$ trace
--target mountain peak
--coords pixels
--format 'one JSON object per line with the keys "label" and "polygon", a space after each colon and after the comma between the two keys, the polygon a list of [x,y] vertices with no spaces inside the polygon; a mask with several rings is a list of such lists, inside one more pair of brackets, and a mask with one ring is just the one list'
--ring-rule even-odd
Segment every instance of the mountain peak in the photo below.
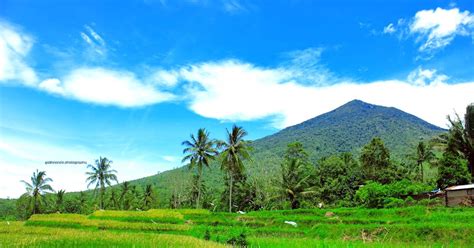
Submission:
{"label": "mountain peak", "polygon": [[354,99],[344,104],[336,109],[351,108],[372,108],[378,106],[363,101],[358,99]]}
{"label": "mountain peak", "polygon": [[388,147],[399,157],[404,157],[411,152],[420,140],[428,140],[446,130],[431,124],[415,116],[393,107],[388,107],[371,104],[357,99],[355,99],[333,110],[293,126],[288,127],[273,135],[268,136],[255,142],[256,146],[264,147],[266,149],[271,150],[278,146],[282,151],[289,142],[299,141],[305,145],[305,146],[315,159],[341,152],[350,152],[357,153],[362,146],[369,142],[373,137],[378,137],[382,138]]}

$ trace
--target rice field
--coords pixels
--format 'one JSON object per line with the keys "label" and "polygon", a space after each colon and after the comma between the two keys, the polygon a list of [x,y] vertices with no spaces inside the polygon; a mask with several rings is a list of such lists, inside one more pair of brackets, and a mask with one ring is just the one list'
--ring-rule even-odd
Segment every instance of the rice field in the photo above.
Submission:
{"label": "rice field", "polygon": [[266,211],[259,211],[242,214],[233,213],[211,212],[204,210],[173,210],[157,209],[146,211],[98,211],[88,216],[75,214],[52,214],[34,215],[26,222],[0,222],[0,247],[158,247],[223,247],[227,246],[272,247],[474,247],[474,208],[443,208],[411,207],[395,209],[362,209],[354,208]]}

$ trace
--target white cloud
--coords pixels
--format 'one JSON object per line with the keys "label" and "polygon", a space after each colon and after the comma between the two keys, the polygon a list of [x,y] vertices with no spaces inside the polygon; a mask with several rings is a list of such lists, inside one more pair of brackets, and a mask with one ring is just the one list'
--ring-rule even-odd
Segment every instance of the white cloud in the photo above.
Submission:
{"label": "white cloud", "polygon": [[65,97],[71,98],[86,102],[105,105],[113,105],[123,107],[136,107],[158,103],[160,102],[173,100],[175,96],[170,93],[160,91],[152,85],[141,82],[133,73],[125,71],[120,71],[94,67],[95,68],[81,68],[74,70],[64,77],[62,82],[57,79],[49,79],[44,81],[40,84],[40,88],[48,92],[61,95]]}
{"label": "white cloud", "polygon": [[65,94],[64,90],[61,86],[61,82],[59,79],[55,78],[50,78],[43,81],[39,84],[39,88],[45,91],[55,94],[63,95]]}
{"label": "white cloud", "polygon": [[407,78],[408,82],[419,86],[422,86],[430,84],[435,84],[446,83],[446,82],[449,78],[449,77],[443,74],[439,74],[436,69],[423,69],[422,66],[411,72],[410,73]]}
{"label": "white cloud", "polygon": [[20,32],[20,30],[5,22],[0,22],[0,81],[15,81],[27,85],[33,85],[37,83],[38,79],[34,70],[27,64],[26,59],[29,52],[33,44],[33,38],[27,34]]}
{"label": "white cloud", "polygon": [[435,9],[417,11],[414,17],[407,19],[400,18],[396,24],[391,23],[384,27],[383,33],[388,34],[397,34],[398,39],[404,39],[410,37],[415,37],[415,41],[420,44],[418,50],[424,56],[418,57],[427,59],[432,58],[435,52],[447,46],[453,41],[456,36],[471,36],[474,40],[474,15],[467,10],[461,12],[459,8],[445,9],[439,7]]}
{"label": "white cloud", "polygon": [[442,48],[450,44],[457,35],[468,36],[474,32],[474,16],[468,11],[461,11],[457,8],[450,9],[448,10],[440,8],[436,8],[435,10],[424,10],[417,12],[409,28],[412,34],[420,35],[419,40],[424,43],[419,48],[420,51],[430,51]]}
{"label": "white cloud", "polygon": [[446,115],[452,114],[454,110],[463,113],[465,106],[471,102],[474,91],[474,82],[451,84],[446,83],[447,77],[434,71],[420,68],[410,74],[406,81],[394,80],[371,82],[348,82],[340,81],[332,85],[322,86],[309,85],[299,83],[299,78],[293,77],[291,72],[284,68],[261,68],[248,63],[231,60],[226,61],[205,63],[194,65],[181,69],[180,76],[182,80],[190,82],[188,88],[190,109],[202,116],[221,120],[234,121],[244,121],[265,118],[272,118],[274,127],[281,128],[299,123],[335,108],[353,99],[359,99],[370,103],[396,107],[422,118],[434,124],[445,127]]}
{"label": "white cloud", "polygon": [[396,29],[394,25],[392,24],[394,23],[391,23],[389,24],[385,27],[384,28],[383,33],[391,34],[397,31],[396,30]]}

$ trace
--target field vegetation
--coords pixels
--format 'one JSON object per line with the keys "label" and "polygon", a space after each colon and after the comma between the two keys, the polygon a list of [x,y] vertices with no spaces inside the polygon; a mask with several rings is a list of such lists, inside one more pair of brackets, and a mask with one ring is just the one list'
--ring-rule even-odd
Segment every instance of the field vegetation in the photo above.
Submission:
{"label": "field vegetation", "polygon": [[[347,208],[323,209],[308,209],[249,212],[245,214],[189,210],[153,210],[144,212],[128,211],[97,211],[90,215],[70,214],[40,214],[34,215],[24,222],[2,222],[0,226],[0,247],[11,245],[41,247],[76,246],[111,246],[115,247],[146,246],[174,247],[178,246],[195,247],[217,247],[227,245],[258,247],[334,247],[398,247],[402,246],[419,247],[468,247],[474,243],[474,208],[452,208],[415,206],[411,207],[384,209]],[[181,223],[169,223],[172,218],[180,219]],[[294,226],[284,222],[295,222]],[[133,218],[124,218],[124,216],[133,216]]]}

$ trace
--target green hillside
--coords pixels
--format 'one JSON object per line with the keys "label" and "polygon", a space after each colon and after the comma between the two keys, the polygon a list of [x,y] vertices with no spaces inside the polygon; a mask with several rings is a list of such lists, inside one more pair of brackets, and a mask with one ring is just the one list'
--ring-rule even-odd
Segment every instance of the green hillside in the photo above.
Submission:
{"label": "green hillside", "polygon": [[[358,100],[353,100],[334,110],[311,119],[297,125],[286,128],[274,134],[252,142],[253,149],[252,156],[252,161],[247,162],[246,169],[249,176],[260,181],[260,184],[271,184],[271,178],[279,174],[281,158],[288,143],[298,141],[302,143],[309,154],[312,161],[316,162],[321,157],[343,152],[351,152],[358,156],[360,148],[367,143],[374,137],[381,137],[391,152],[393,158],[397,160],[406,160],[407,156],[415,151],[416,144],[421,140],[428,140],[441,133],[445,130],[414,116],[397,109],[369,104]],[[192,177],[192,172],[186,168],[178,168],[163,173],[135,180],[130,183],[137,185],[153,184],[159,189],[160,199],[169,199],[172,190],[188,187]],[[210,193],[217,195],[223,188],[223,174],[219,171],[219,165],[215,164],[209,169],[204,170],[204,177],[207,185],[214,190]]]}

